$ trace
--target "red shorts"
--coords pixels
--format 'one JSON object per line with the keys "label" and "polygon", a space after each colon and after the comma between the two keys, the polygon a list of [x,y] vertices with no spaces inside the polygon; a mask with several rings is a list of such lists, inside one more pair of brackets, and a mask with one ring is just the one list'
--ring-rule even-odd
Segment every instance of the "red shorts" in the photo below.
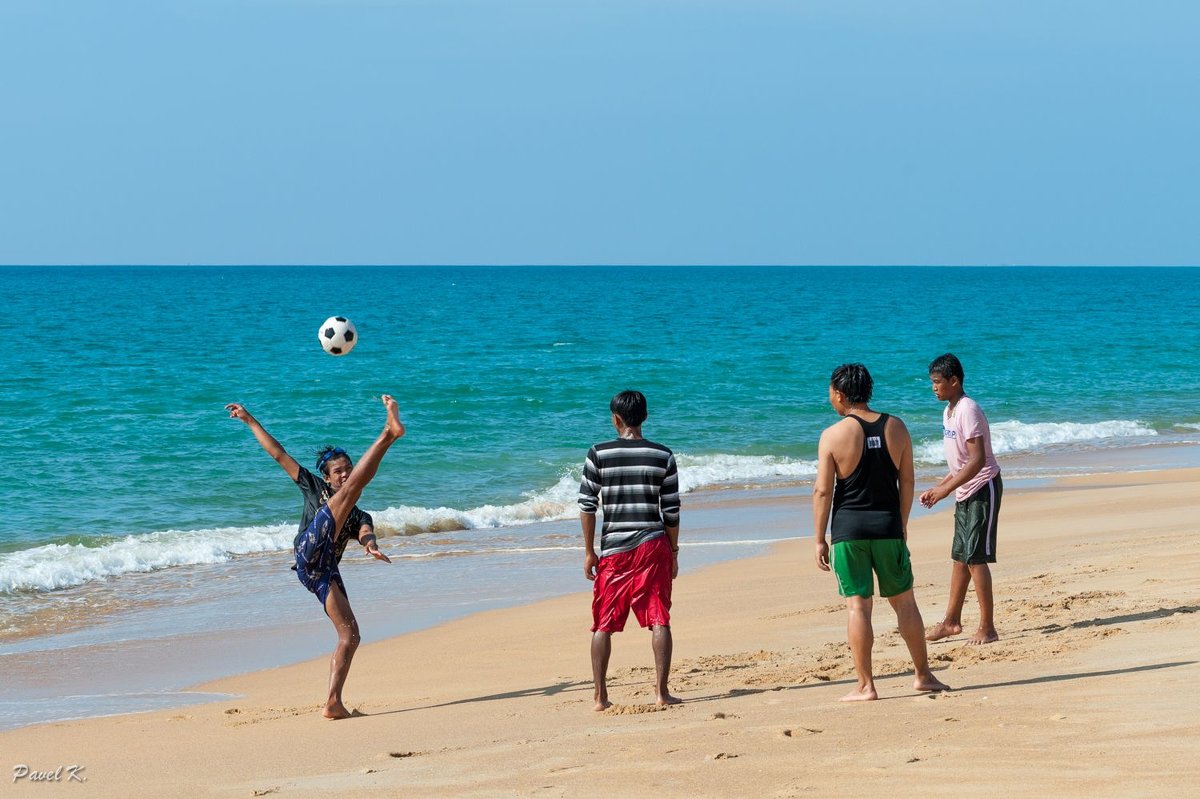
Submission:
{"label": "red shorts", "polygon": [[667,536],[661,536],[642,544],[632,550],[602,558],[597,569],[592,607],[593,621],[592,632],[619,632],[623,630],[631,607],[642,628],[669,625],[671,600],[673,556]]}

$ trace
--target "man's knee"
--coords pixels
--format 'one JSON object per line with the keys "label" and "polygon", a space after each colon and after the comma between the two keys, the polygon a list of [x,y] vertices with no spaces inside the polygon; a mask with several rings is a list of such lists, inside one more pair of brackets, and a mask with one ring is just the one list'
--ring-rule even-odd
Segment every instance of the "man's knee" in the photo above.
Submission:
{"label": "man's knee", "polygon": [[869,596],[853,595],[846,597],[847,609],[852,613],[861,612],[870,613],[873,605],[873,597]]}

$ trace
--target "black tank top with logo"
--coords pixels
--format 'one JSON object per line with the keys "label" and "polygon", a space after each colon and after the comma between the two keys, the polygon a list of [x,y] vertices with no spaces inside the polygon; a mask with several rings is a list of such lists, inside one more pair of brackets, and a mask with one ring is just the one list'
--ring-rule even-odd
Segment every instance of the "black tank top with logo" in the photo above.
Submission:
{"label": "black tank top with logo", "polygon": [[854,472],[845,478],[836,479],[832,508],[831,536],[833,544],[843,541],[874,539],[903,539],[903,529],[898,482],[898,471],[888,449],[884,432],[889,416],[883,413],[878,420],[869,423],[857,416],[850,414],[863,427],[864,437],[861,458]]}

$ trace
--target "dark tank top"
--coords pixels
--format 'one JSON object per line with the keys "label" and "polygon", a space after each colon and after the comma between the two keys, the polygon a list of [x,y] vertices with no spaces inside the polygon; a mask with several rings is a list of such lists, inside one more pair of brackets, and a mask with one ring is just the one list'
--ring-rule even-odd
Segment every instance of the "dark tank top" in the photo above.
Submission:
{"label": "dark tank top", "polygon": [[862,427],[864,432],[863,447],[859,464],[851,475],[836,480],[832,507],[831,542],[871,539],[903,539],[903,530],[898,483],[898,471],[888,450],[884,432],[889,416],[882,413],[879,419],[872,423],[850,414]]}

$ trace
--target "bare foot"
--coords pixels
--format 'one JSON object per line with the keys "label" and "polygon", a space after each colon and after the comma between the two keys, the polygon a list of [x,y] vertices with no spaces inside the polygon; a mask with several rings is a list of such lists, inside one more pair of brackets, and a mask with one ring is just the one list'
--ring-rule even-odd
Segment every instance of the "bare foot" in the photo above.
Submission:
{"label": "bare foot", "polygon": [[607,709],[613,705],[606,699],[597,699],[594,706],[593,710],[596,712],[601,712]]}
{"label": "bare foot", "polygon": [[937,679],[931,672],[927,675],[923,676],[919,676],[915,679],[913,684],[914,690],[925,692],[937,692],[950,691],[951,688]]}
{"label": "bare foot", "polygon": [[681,704],[683,700],[668,694],[658,696],[656,700],[656,704],[661,707],[665,707],[667,706]]}
{"label": "bare foot", "polygon": [[327,719],[336,720],[350,718],[353,714],[341,702],[334,704],[325,706],[322,711],[322,715]]}
{"label": "bare foot", "polygon": [[998,641],[999,637],[997,631],[993,628],[986,630],[982,627],[977,629],[971,637],[965,642],[969,645],[979,645],[991,643]]}
{"label": "bare foot", "polygon": [[928,628],[925,635],[926,641],[937,641],[951,636],[960,634],[962,630],[961,624],[956,624],[943,621]]}
{"label": "bare foot", "polygon": [[397,402],[392,396],[384,394],[381,399],[387,410],[387,422],[384,430],[395,439],[402,437],[405,433],[405,428],[399,417],[399,411]]}
{"label": "bare foot", "polygon": [[839,700],[843,702],[864,701],[878,700],[878,696],[873,684],[865,687],[861,686],[852,691]]}

